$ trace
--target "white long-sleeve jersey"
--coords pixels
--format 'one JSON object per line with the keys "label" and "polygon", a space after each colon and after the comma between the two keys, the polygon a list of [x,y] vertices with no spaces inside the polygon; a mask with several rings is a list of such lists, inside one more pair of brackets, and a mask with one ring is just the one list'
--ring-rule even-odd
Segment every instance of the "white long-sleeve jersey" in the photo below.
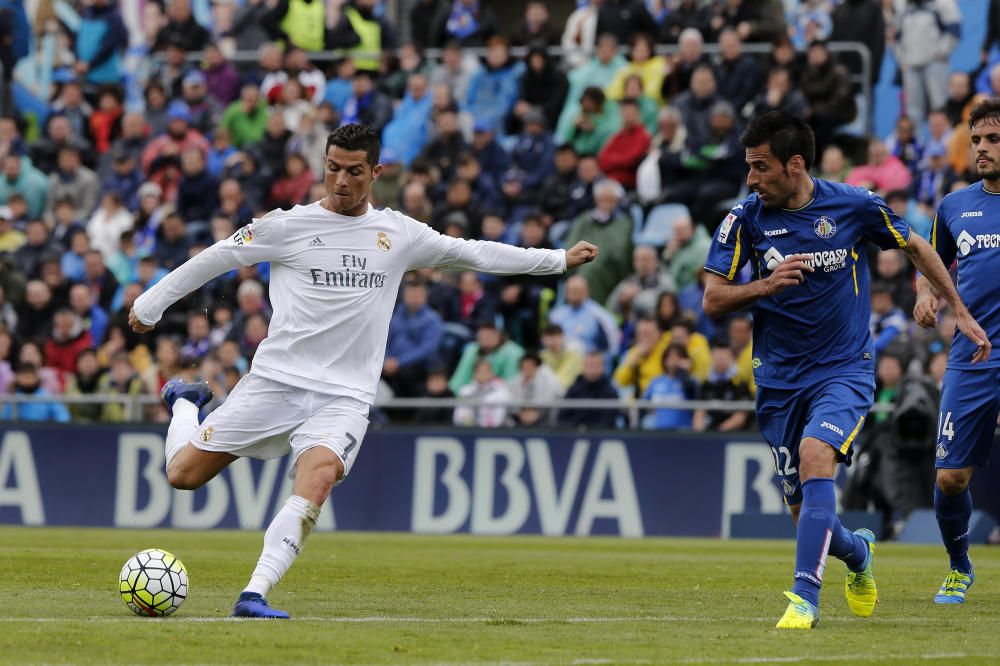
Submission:
{"label": "white long-sleeve jersey", "polygon": [[552,274],[566,271],[565,251],[520,248],[493,242],[464,240],[445,236],[397,211],[372,209],[360,217],[341,216],[323,208],[318,202],[284,211],[276,210],[237,231],[231,238],[219,241],[173,271],[135,301],[134,310],[141,323],[154,325],[170,305],[215,277],[240,266],[271,261],[270,295],[273,311],[268,337],[261,343],[253,359],[251,373],[293,386],[328,394],[350,396],[372,405],[383,363],[389,325],[401,280],[407,271],[425,267],[443,267],[499,274]]}

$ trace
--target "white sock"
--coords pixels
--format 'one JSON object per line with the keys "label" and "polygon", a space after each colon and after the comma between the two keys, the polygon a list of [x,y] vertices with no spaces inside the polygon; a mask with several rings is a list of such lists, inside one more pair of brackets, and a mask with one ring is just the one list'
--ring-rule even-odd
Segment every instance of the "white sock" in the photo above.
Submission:
{"label": "white sock", "polygon": [[165,441],[165,457],[168,466],[178,452],[190,441],[199,425],[198,417],[199,409],[196,405],[188,400],[181,398],[174,403],[172,410],[173,414]]}
{"label": "white sock", "polygon": [[251,592],[266,596],[288,570],[301,551],[305,540],[315,525],[322,509],[301,496],[291,495],[273,519],[265,533],[263,551],[249,582],[244,591]]}

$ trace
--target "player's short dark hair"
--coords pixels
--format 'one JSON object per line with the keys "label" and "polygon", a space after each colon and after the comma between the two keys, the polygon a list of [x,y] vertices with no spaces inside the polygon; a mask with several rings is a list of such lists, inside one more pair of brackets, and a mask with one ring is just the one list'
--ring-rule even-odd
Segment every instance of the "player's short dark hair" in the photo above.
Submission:
{"label": "player's short dark hair", "polygon": [[331,145],[350,151],[365,150],[366,158],[370,166],[374,166],[378,164],[380,157],[380,141],[378,133],[370,126],[358,123],[351,123],[338,128],[329,134],[325,150],[328,154]]}
{"label": "player's short dark hair", "polygon": [[800,155],[804,161],[806,170],[811,169],[815,158],[815,138],[812,130],[803,119],[784,111],[770,111],[752,120],[740,137],[741,144],[746,148],[753,148],[767,144],[772,152],[785,166],[793,156]]}
{"label": "player's short dark hair", "polygon": [[984,120],[988,120],[995,124],[1000,125],[1000,98],[994,97],[985,100],[976,105],[971,111],[968,123],[970,129],[977,123]]}

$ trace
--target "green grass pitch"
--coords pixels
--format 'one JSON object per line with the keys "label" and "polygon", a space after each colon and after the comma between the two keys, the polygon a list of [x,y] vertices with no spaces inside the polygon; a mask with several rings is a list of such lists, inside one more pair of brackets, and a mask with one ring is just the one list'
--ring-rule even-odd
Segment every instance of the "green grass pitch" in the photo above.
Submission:
{"label": "green grass pitch", "polygon": [[[779,632],[773,628],[786,603],[781,593],[790,583],[794,543],[669,539],[431,537],[394,534],[314,534],[294,568],[269,599],[293,615],[292,622],[228,620],[226,615],[259,555],[260,533],[0,528],[0,663],[5,664],[385,664],[509,664],[513,666],[581,664],[841,663],[845,664],[1000,663],[1000,548],[977,547],[972,551],[978,577],[965,607],[936,607],[930,601],[946,570],[943,548],[887,544],[878,548],[875,567],[882,602],[868,620],[852,617],[843,598],[843,564],[829,562],[820,625],[811,632]],[[117,575],[126,558],[146,547],[162,547],[181,558],[190,573],[190,597],[174,617],[155,619],[134,617],[117,595]]]}

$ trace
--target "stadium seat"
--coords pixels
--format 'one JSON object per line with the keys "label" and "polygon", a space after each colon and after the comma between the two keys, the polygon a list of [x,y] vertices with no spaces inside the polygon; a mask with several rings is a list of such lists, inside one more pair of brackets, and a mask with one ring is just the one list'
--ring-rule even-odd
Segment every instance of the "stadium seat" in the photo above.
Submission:
{"label": "stadium seat", "polygon": [[638,245],[650,245],[661,248],[667,245],[673,236],[673,225],[675,220],[683,216],[691,216],[688,208],[681,204],[661,204],[652,209],[641,227],[635,227],[633,231],[633,244]]}

